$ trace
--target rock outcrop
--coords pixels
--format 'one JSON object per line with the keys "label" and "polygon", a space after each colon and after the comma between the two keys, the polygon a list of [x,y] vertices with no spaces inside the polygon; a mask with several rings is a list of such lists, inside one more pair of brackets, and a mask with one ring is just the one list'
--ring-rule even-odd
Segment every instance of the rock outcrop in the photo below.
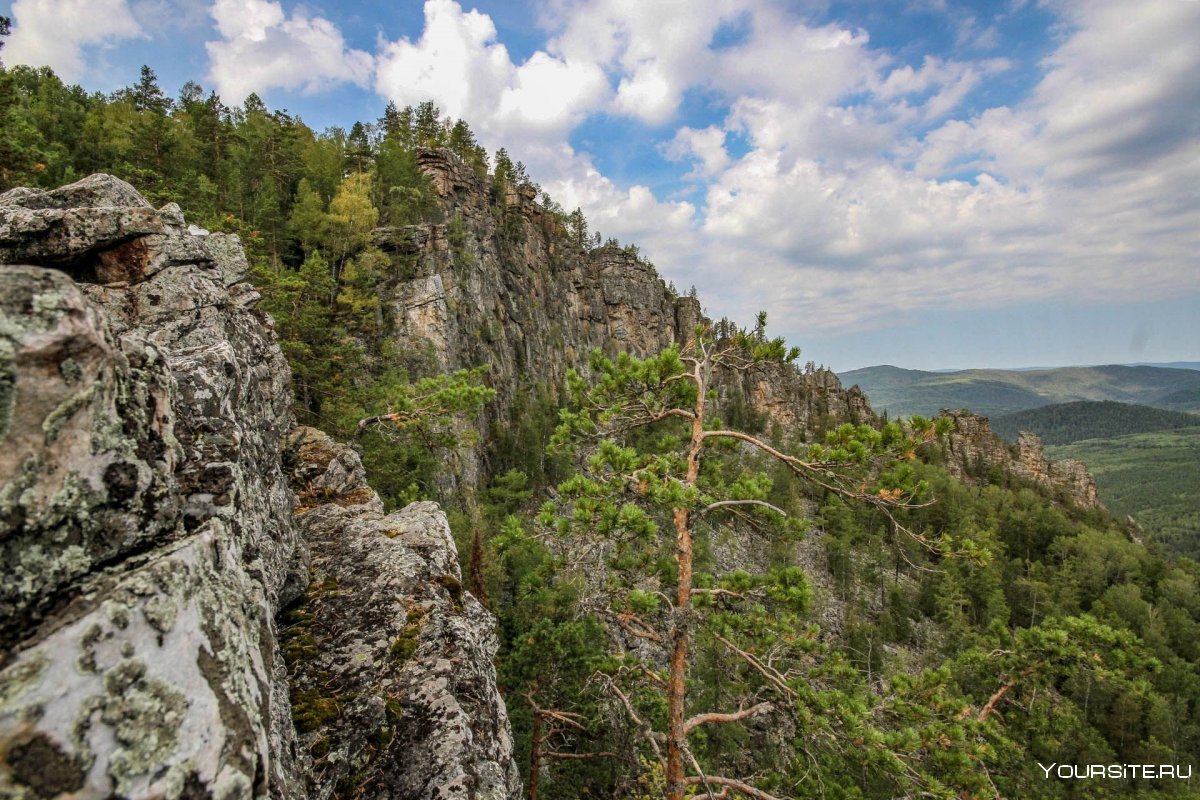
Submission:
{"label": "rock outcrop", "polygon": [[[306,532],[315,532],[320,571],[329,558],[325,536],[351,537],[339,542],[379,584],[352,584],[366,593],[385,585],[427,612],[412,659],[380,680],[407,704],[394,714],[383,699],[355,706],[354,725],[380,710],[408,754],[429,754],[418,769],[402,757],[373,763],[394,797],[430,797],[431,787],[465,787],[452,797],[511,797],[517,794],[503,709],[490,670],[491,627],[487,614],[466,598],[445,600],[458,569],[441,514],[427,506],[380,521],[405,536],[378,542],[375,522],[343,520],[331,509],[309,511],[302,526],[292,521],[295,498],[282,464],[293,401],[288,368],[246,275],[246,262],[236,237],[190,234],[175,205],[155,211],[130,186],[108,176],[96,176],[51,192],[19,189],[0,196],[0,665],[0,796],[8,798],[305,798],[309,786],[324,792],[309,751],[297,747],[291,700],[310,673],[288,674],[277,634],[277,612],[311,593]],[[353,636],[396,641],[410,624],[394,606],[345,598],[334,658],[346,656],[345,672],[358,674]],[[352,723],[334,715],[348,739],[340,748],[359,769]],[[469,717],[476,737],[448,732]],[[326,463],[316,484],[337,492]],[[355,491],[366,492],[352,462]]]}
{"label": "rock outcrop", "polygon": [[[584,367],[592,349],[644,357],[686,340],[705,318],[698,299],[673,293],[650,265],[630,250],[614,246],[589,248],[573,243],[554,215],[546,212],[530,191],[512,191],[495,198],[491,185],[448,150],[427,150],[420,153],[419,166],[431,180],[446,222],[377,229],[373,243],[391,255],[397,279],[383,290],[392,336],[403,353],[422,353],[432,367],[451,370],[487,364],[489,383],[498,395],[487,419],[479,420],[485,446],[491,429],[510,423],[513,399],[539,388],[553,390],[563,384],[567,369]],[[722,386],[722,402],[739,399],[793,436],[830,422],[867,421],[875,418],[862,392],[843,390],[835,374],[826,370],[804,371],[786,366]],[[479,451],[459,456],[457,469],[470,481],[478,471]]]}
{"label": "rock outcrop", "polygon": [[337,796],[501,800],[520,795],[505,707],[497,691],[493,663],[498,646],[492,617],[463,586],[455,545],[445,516],[435,503],[419,502],[386,516],[377,495],[368,487],[357,454],[314,429],[302,428],[293,437],[293,480],[300,502],[295,517],[312,549],[311,583],[304,602],[291,610],[281,642],[290,666],[292,696],[311,798]]}
{"label": "rock outcrop", "polygon": [[0,256],[25,264],[0,268],[0,370],[5,388],[0,465],[0,634],[4,650],[0,687],[0,786],[11,797],[72,797],[293,796],[296,780],[290,764],[291,724],[271,620],[280,604],[299,591],[305,548],[284,514],[292,499],[278,456],[291,422],[290,372],[265,319],[252,309],[258,295],[242,279],[246,264],[235,241],[190,236],[174,205],[155,212],[127,185],[106,175],[52,191],[16,190],[0,197]]}
{"label": "rock outcrop", "polygon": [[1015,473],[1042,484],[1065,489],[1078,505],[1088,509],[1100,506],[1096,482],[1083,462],[1075,459],[1051,461],[1046,457],[1041,439],[1034,433],[1022,431],[1018,435],[1016,461],[1012,468]]}
{"label": "rock outcrop", "polygon": [[946,440],[946,467],[952,475],[967,482],[984,478],[990,469],[999,469],[1049,488],[1063,491],[1079,506],[1085,508],[1100,508],[1096,482],[1082,461],[1074,460],[1049,461],[1045,455],[1042,441],[1033,433],[1021,432],[1015,445],[1010,446],[992,431],[988,418],[965,411],[943,410],[941,416],[951,419],[953,427]]}

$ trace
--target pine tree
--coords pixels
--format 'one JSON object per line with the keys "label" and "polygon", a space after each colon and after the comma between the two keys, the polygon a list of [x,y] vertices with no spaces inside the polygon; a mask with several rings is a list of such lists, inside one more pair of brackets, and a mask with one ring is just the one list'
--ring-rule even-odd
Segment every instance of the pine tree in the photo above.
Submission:
{"label": "pine tree", "polygon": [[415,144],[420,147],[435,148],[445,146],[446,142],[446,129],[440,117],[440,112],[433,102],[425,101],[417,106],[414,124],[414,130]]}
{"label": "pine tree", "polygon": [[572,244],[579,249],[583,249],[587,247],[590,242],[588,227],[588,222],[581,209],[578,207],[568,215],[565,222],[568,235]]}
{"label": "pine tree", "polygon": [[165,115],[172,109],[173,103],[160,88],[156,74],[148,65],[143,65],[140,70],[139,81],[129,92],[135,108],[138,112],[148,112],[158,115]]}
{"label": "pine tree", "polygon": [[[722,454],[737,446],[746,448],[817,489],[885,512],[916,505],[922,487],[911,484],[911,472],[900,465],[879,474],[875,464],[909,456],[914,443],[898,424],[881,430],[844,424],[823,444],[798,455],[777,448],[765,439],[721,425],[711,406],[716,373],[751,373],[767,364],[790,363],[799,352],[765,336],[765,314],[754,328],[737,330],[719,343],[709,329],[699,328],[689,343],[642,361],[623,354],[614,360],[593,352],[590,364],[593,382],[571,372],[572,410],[565,411],[554,442],[561,448],[580,441],[588,444],[584,471],[558,487],[569,507],[546,506],[538,520],[565,536],[601,537],[612,544],[609,566],[620,588],[608,595],[610,619],[628,636],[665,651],[668,668],[661,674],[653,663],[642,662],[632,671],[666,694],[665,729],[658,733],[635,711],[635,703],[615,679],[607,682],[663,767],[667,800],[682,800],[690,786],[739,792],[763,799],[772,796],[738,779],[705,774],[695,762],[688,738],[711,726],[732,725],[777,711],[797,694],[777,669],[767,668],[752,655],[753,645],[736,641],[745,637],[781,641],[800,626],[798,615],[809,600],[806,579],[798,568],[782,568],[757,576],[739,572],[716,576],[697,571],[696,532],[701,520],[734,519],[752,525],[794,526],[785,511],[767,500],[772,483],[764,473],[745,472],[733,478],[714,469]],[[732,710],[688,713],[693,640],[704,622],[714,623],[709,635],[765,678]],[[917,419],[918,432],[932,436],[932,426]],[[660,523],[667,523],[672,534],[660,538]]]}
{"label": "pine tree", "polygon": [[367,129],[361,122],[355,122],[347,137],[344,158],[344,173],[365,173],[371,168],[373,157],[372,149]]}
{"label": "pine tree", "polygon": [[[11,21],[9,17],[0,15],[0,50],[2,50],[5,43],[2,37],[5,37],[11,34]],[[3,61],[0,59],[0,69],[3,69]]]}

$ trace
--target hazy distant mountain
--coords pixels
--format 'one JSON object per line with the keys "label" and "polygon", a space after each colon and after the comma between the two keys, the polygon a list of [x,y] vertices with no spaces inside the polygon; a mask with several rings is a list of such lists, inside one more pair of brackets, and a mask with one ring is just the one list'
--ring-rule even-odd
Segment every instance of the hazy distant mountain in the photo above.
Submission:
{"label": "hazy distant mountain", "polygon": [[1010,441],[1015,441],[1019,431],[1029,431],[1038,434],[1046,445],[1062,445],[1089,439],[1107,438],[1200,426],[1200,415],[1112,401],[1077,401],[1072,403],[1054,404],[998,416],[991,419],[991,427],[997,434]]}
{"label": "hazy distant mountain", "polygon": [[1200,362],[1192,361],[1176,361],[1172,362],[1140,362],[1129,365],[1132,366],[1151,366],[1167,368],[1179,369],[1200,370]]}
{"label": "hazy distant mountain", "polygon": [[857,384],[866,392],[875,410],[893,415],[935,414],[942,408],[965,408],[992,417],[1053,404],[1086,400],[1131,403],[1179,411],[1200,411],[1200,371],[1172,366],[1128,366],[1120,365],[1022,370],[979,369],[938,372],[911,370],[885,365],[844,372],[839,375],[845,385]]}

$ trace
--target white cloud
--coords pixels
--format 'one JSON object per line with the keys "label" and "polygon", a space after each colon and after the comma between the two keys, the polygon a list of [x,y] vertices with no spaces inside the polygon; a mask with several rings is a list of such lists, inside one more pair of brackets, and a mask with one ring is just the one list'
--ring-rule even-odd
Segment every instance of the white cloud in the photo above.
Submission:
{"label": "white cloud", "polygon": [[549,48],[566,56],[598,64],[616,76],[617,89],[612,101],[612,111],[656,126],[673,118],[685,91],[711,70],[712,54],[707,46],[721,23],[736,16],[746,4],[726,0],[698,3],[687,0],[662,0],[651,3],[634,0],[585,0],[577,3],[563,3],[547,16],[546,24],[558,30],[559,34],[548,43]]}
{"label": "white cloud", "polygon": [[297,10],[287,17],[280,3],[272,0],[215,0],[210,11],[222,39],[206,43],[210,64],[210,78],[225,101],[238,103],[251,93],[277,88],[316,91],[341,83],[368,84],[373,68],[373,56],[363,51],[349,48],[339,30],[329,21]]}
{"label": "white cloud", "polygon": [[[1157,297],[1197,285],[1194,253],[1200,250],[1199,145],[1200,3],[1148,0],[1133,14],[1117,0],[1064,0],[1049,6],[1067,22],[1033,92],[1025,101],[965,115],[961,110],[974,91],[1012,64],[1004,58],[968,59],[929,56],[910,64],[871,44],[870,31],[832,22],[810,23],[792,6],[765,0],[645,3],[634,0],[560,0],[542,9],[549,40],[525,60],[515,62],[488,16],[448,0],[427,0],[421,36],[380,43],[375,75],[376,91],[402,105],[432,100],[447,114],[467,119],[487,148],[506,146],[565,208],[583,207],[595,229],[634,243],[680,286],[697,283],[716,313],[746,317],[764,306],[784,332],[799,339],[812,332],[885,325],[928,308],[991,308],[1038,300],[1106,301]],[[700,181],[703,203],[658,198],[644,185],[619,186],[568,144],[568,136],[592,114],[605,111],[659,127],[676,120],[688,91],[699,90],[725,110],[720,123],[676,124],[659,146],[665,158],[692,164],[683,180]],[[314,28],[318,21],[285,16],[277,3],[242,0],[253,13],[221,20],[222,35],[251,52],[265,51],[295,20]],[[963,48],[991,48],[998,33],[979,19],[954,19]],[[718,31],[732,24],[738,33],[720,46],[711,46]],[[339,34],[329,26],[330,53],[346,53]]]}
{"label": "white cloud", "polygon": [[1063,12],[1078,29],[1047,59],[1048,73],[1036,89],[1029,109],[1045,122],[1041,137],[1046,165],[1067,178],[1102,169],[1140,169],[1183,148],[1194,153],[1200,124],[1200,48],[1195,47],[1200,33],[1200,3],[1175,0],[1148,0],[1139,4],[1134,15],[1125,3],[1063,3]]}
{"label": "white cloud", "polygon": [[751,151],[716,168],[705,168],[700,131],[682,127],[663,150],[671,158],[694,157],[702,161],[695,173],[712,177],[695,232],[700,244],[664,254],[648,251],[670,275],[688,271],[710,298],[721,297],[722,311],[745,316],[764,305],[789,334],[886,324],[928,308],[993,308],[1032,301],[1107,302],[1146,300],[1200,289],[1195,253],[1200,251],[1200,208],[1193,188],[1200,183],[1200,54],[1200,4],[1167,1],[1142,5],[1134,15],[1121,3],[1080,2],[1056,7],[1071,25],[1044,64],[1045,75],[1027,101],[962,118],[962,101],[984,81],[1012,65],[1004,58],[962,62],[927,57],[919,67],[898,65],[868,46],[869,35],[831,25],[809,28],[770,8],[754,12],[752,33],[738,46],[715,56],[716,75],[696,75],[693,82],[721,88],[732,101],[723,132],[744,134]]}
{"label": "white cloud", "polygon": [[715,176],[730,164],[730,158],[725,148],[727,133],[715,125],[699,130],[684,126],[677,131],[675,137],[664,147],[664,154],[672,160],[695,159],[699,162],[695,170],[684,178]]}
{"label": "white cloud", "polygon": [[[386,44],[378,57],[376,91],[403,106],[433,100],[446,115],[467,119],[486,144],[519,152],[527,140],[531,152],[543,143],[560,141],[587,113],[605,102],[610,90],[602,70],[593,63],[537,51],[522,64],[514,64],[505,46],[496,41],[496,28],[488,16],[474,10],[466,12],[453,0],[429,0],[425,6],[425,28],[416,42],[405,38]],[[535,168],[536,162],[526,157]]]}
{"label": "white cloud", "polygon": [[132,15],[127,0],[15,0],[11,8],[12,32],[1,56],[6,63],[50,67],[66,82],[78,81],[85,72],[83,49],[90,46],[111,46],[120,40],[143,36],[142,29]]}

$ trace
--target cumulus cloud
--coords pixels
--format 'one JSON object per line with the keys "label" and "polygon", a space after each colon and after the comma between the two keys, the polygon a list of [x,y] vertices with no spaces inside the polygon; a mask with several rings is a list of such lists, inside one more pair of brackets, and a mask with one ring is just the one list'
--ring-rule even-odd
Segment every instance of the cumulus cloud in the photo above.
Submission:
{"label": "cumulus cloud", "polygon": [[700,130],[685,126],[676,131],[674,138],[664,147],[664,154],[672,160],[695,159],[698,163],[696,169],[684,178],[715,176],[726,168],[731,161],[725,147],[727,132],[716,126],[710,126]]}
{"label": "cumulus cloud", "polygon": [[494,146],[529,140],[531,151],[550,142],[557,143],[593,109],[604,103],[611,89],[601,68],[592,62],[538,50],[520,65],[513,62],[506,47],[496,40],[496,29],[490,17],[477,11],[464,11],[454,0],[429,0],[425,5],[425,27],[416,41],[404,38],[385,44],[379,55],[376,77],[376,91],[403,106],[432,100],[449,116],[467,119],[485,141]]}
{"label": "cumulus cloud", "polygon": [[316,91],[341,83],[368,84],[373,68],[373,56],[363,51],[349,48],[339,30],[329,20],[297,10],[288,17],[280,3],[272,0],[216,0],[209,11],[222,39],[205,43],[211,64],[209,78],[226,101],[240,102],[251,93],[277,88]]}
{"label": "cumulus cloud", "polygon": [[1065,3],[1064,14],[1077,29],[1047,60],[1048,73],[1035,91],[1030,110],[1046,121],[1040,141],[1045,148],[1043,159],[1054,164],[1065,178],[1100,169],[1139,169],[1184,150],[1195,151],[1200,124],[1200,83],[1195,79],[1200,67],[1200,50],[1194,45],[1200,35],[1200,3],[1174,0],[1150,0],[1139,4],[1135,15],[1122,3]]}
{"label": "cumulus cloud", "polygon": [[708,46],[720,25],[738,16],[744,4],[726,0],[698,3],[687,0],[665,0],[649,3],[632,0],[585,0],[575,3],[561,4],[547,17],[546,24],[559,32],[547,45],[567,57],[596,63],[614,76],[617,86],[611,105],[611,111],[654,125],[664,124],[674,115],[686,90],[711,71],[713,54]]}
{"label": "cumulus cloud", "polygon": [[[799,339],[814,332],[886,324],[928,308],[991,308],[1037,300],[1105,301],[1154,298],[1196,287],[1195,254],[1199,249],[1200,121],[1200,2],[1145,0],[1134,14],[1118,0],[1056,0],[1045,5],[1063,22],[1043,63],[1035,87],[1022,100],[980,109],[977,90],[1015,64],[1003,58],[962,56],[994,47],[1000,34],[992,22],[943,10],[959,37],[958,54],[905,58],[872,44],[870,31],[805,13],[803,6],[764,0],[647,3],[636,0],[558,0],[541,7],[546,43],[522,61],[514,59],[489,16],[449,0],[427,0],[420,36],[380,42],[374,66],[375,90],[401,105],[433,100],[446,114],[467,119],[487,147],[506,146],[565,208],[583,207],[597,230],[634,242],[678,285],[698,284],[716,312],[745,318],[764,305],[784,333]],[[227,83],[245,90],[303,75],[313,83],[365,80],[372,69],[366,54],[349,50],[333,25],[263,0],[219,0],[213,8],[223,42],[209,44],[214,63],[228,65]],[[568,143],[571,133],[594,114],[623,116],[662,132],[658,151],[699,187],[687,200],[660,198],[647,185],[619,185]],[[720,113],[699,123],[685,114],[688,92],[700,92]]]}
{"label": "cumulus cloud", "polygon": [[[704,246],[657,258],[669,274],[681,264],[731,312],[746,316],[763,304],[791,335],[880,324],[929,308],[993,308],[1030,301],[1110,302],[1161,297],[1198,288],[1194,255],[1200,245],[1200,210],[1193,187],[1200,184],[1200,50],[1200,4],[1167,1],[1142,5],[1134,15],[1122,3],[1066,2],[1054,6],[1068,25],[1054,52],[1041,64],[1042,78],[1026,101],[963,116],[961,103],[985,79],[1012,66],[1004,59],[962,62],[928,57],[919,65],[904,65],[869,47],[869,33],[830,26],[807,27],[772,9],[754,14],[751,34],[730,52],[717,54],[709,85],[722,88],[732,100],[721,132],[743,134],[751,150],[704,174],[710,179],[695,229]],[[698,131],[681,127],[663,151],[669,156],[702,159]],[[754,71],[753,52],[760,51],[778,69]],[[820,75],[820,81],[780,81],[796,74]]]}
{"label": "cumulus cloud", "polygon": [[84,48],[91,46],[112,46],[121,40],[143,36],[143,30],[132,14],[127,0],[15,0],[11,7],[12,31],[3,53],[3,59],[9,64],[26,64],[36,66],[48,65],[65,81],[76,81],[82,77],[85,69]]}

